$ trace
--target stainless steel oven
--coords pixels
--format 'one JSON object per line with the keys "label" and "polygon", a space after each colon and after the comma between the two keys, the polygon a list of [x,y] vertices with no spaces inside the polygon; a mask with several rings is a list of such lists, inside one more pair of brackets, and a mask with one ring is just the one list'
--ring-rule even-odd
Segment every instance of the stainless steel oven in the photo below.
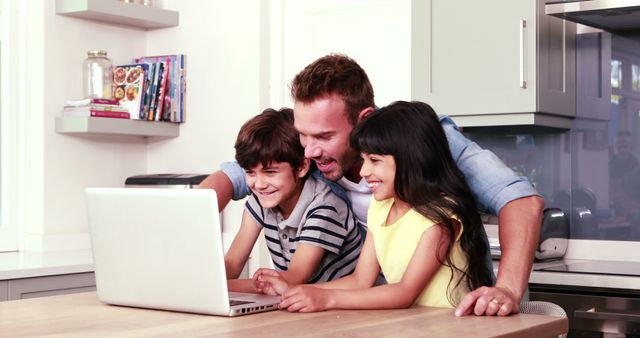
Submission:
{"label": "stainless steel oven", "polygon": [[[568,337],[640,337],[640,290],[636,289],[620,288],[615,285],[608,287],[597,287],[539,284],[530,284],[529,292],[530,300],[547,301],[560,305],[566,312],[569,318],[570,329]],[[636,276],[640,273],[640,263],[630,262],[587,261],[538,269],[538,271],[580,274],[587,278],[591,275]]]}
{"label": "stainless steel oven", "polygon": [[552,302],[561,306],[566,311],[569,318],[570,331],[567,337],[640,337],[640,293],[636,290],[601,289],[584,287],[551,286],[542,284],[538,285],[532,284],[530,288],[530,299],[532,300]]}

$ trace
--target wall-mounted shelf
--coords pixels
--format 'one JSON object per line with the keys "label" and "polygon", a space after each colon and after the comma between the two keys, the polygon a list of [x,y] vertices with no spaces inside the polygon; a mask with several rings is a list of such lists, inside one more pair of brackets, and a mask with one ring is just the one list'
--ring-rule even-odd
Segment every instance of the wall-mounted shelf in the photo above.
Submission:
{"label": "wall-mounted shelf", "polygon": [[155,137],[179,137],[179,124],[170,122],[159,122],[111,118],[87,117],[56,117],[55,129],[57,133],[74,134],[97,134],[120,135]]}
{"label": "wall-mounted shelf", "polygon": [[62,15],[85,19],[125,25],[149,30],[154,29],[178,26],[179,22],[179,13],[175,11],[167,10],[151,6],[147,6],[115,0],[56,0],[56,13]]}

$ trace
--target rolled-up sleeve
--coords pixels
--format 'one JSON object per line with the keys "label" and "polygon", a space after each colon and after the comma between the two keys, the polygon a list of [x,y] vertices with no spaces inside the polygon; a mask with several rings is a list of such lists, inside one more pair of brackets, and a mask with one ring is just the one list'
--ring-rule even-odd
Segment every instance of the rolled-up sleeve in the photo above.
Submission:
{"label": "rolled-up sleeve", "polygon": [[220,169],[223,172],[228,176],[233,186],[233,193],[232,200],[239,200],[249,195],[250,194],[250,190],[246,182],[246,178],[244,170],[240,166],[235,160],[231,162],[225,162],[221,164]]}
{"label": "rolled-up sleeve", "polygon": [[501,161],[493,152],[483,149],[474,142],[466,138],[458,129],[454,122],[448,116],[440,116],[440,121],[446,134],[451,152],[455,161],[465,176],[466,180],[483,211],[497,215],[502,207],[509,202],[524,197],[533,196],[538,194],[526,177],[518,176]]}

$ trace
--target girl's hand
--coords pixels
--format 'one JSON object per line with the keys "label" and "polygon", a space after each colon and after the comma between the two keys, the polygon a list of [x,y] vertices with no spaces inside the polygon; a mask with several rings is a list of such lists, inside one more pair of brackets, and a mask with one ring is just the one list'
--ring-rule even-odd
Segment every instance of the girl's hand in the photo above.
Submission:
{"label": "girl's hand", "polygon": [[279,272],[272,269],[261,268],[256,271],[253,276],[254,284],[257,291],[264,294],[271,295],[281,295],[291,287],[284,277],[281,276]]}
{"label": "girl's hand", "polygon": [[324,311],[330,309],[334,303],[331,297],[331,290],[319,288],[307,285],[299,285],[287,291],[283,294],[283,299],[279,305],[280,309],[286,309],[290,312],[315,312]]}

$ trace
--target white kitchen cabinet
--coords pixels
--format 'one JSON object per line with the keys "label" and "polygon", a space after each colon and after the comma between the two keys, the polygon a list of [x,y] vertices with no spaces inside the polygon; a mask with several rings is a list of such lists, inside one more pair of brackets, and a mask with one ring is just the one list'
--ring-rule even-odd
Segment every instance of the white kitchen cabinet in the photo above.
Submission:
{"label": "white kitchen cabinet", "polygon": [[0,301],[3,301],[8,300],[8,282],[6,281],[0,281]]}
{"label": "white kitchen cabinet", "polygon": [[544,14],[544,0],[506,0],[485,2],[453,0],[432,0],[424,3],[414,0],[412,15],[412,72],[412,98],[430,103],[438,113],[449,115],[461,126],[486,126],[535,125],[568,128],[575,113],[575,24]]}
{"label": "white kitchen cabinet", "polygon": [[96,291],[94,272],[88,272],[84,273],[79,273],[16,279],[12,279],[4,281],[0,281],[0,300],[3,299],[2,289],[4,284],[5,295],[5,299],[13,300],[49,296],[73,293],[81,292]]}
{"label": "white kitchen cabinet", "polygon": [[583,118],[609,121],[611,114],[611,96],[612,92],[611,83],[611,61],[612,57],[611,44],[612,42],[611,33],[599,31],[588,32],[588,31],[577,35],[576,45],[579,51],[576,62],[577,76],[577,116]]}

